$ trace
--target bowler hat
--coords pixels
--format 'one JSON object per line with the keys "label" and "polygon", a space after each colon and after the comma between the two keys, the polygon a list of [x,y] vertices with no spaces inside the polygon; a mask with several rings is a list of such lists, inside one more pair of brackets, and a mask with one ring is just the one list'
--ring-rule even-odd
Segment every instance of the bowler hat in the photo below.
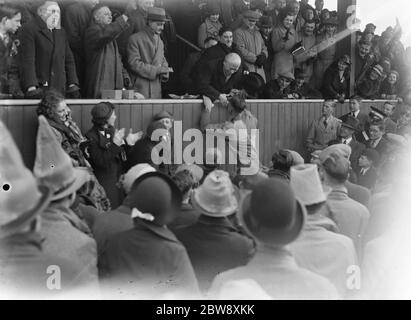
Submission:
{"label": "bowler hat", "polygon": [[38,117],[39,125],[37,136],[36,149],[36,157],[33,171],[40,184],[48,187],[53,190],[52,200],[56,200],[61,199],[75,192],[85,183],[90,179],[90,174],[87,168],[74,168],[71,159],[68,155],[62,148],[45,117],[41,115]]}
{"label": "bowler hat", "polygon": [[341,126],[343,126],[351,129],[357,131],[358,129],[359,124],[359,120],[351,116],[348,116],[345,120],[345,121],[341,123]]}
{"label": "bowler hat", "polygon": [[250,10],[246,10],[246,11],[242,13],[243,17],[249,20],[253,20],[258,21],[260,19],[261,15],[256,11]]}
{"label": "bowler hat", "polygon": [[0,217],[0,238],[4,238],[17,232],[27,225],[48,206],[51,196],[51,189],[45,186],[38,186],[35,178],[29,169],[25,167],[20,153],[10,133],[2,121],[0,119]]}
{"label": "bowler hat", "polygon": [[100,102],[93,107],[91,111],[92,118],[93,122],[104,122],[108,120],[114,111],[114,107],[115,108],[113,104],[109,102]]}
{"label": "bowler hat", "polygon": [[239,193],[232,183],[227,172],[222,170],[214,170],[206,177],[202,185],[193,191],[191,198],[194,207],[198,209],[203,214],[212,217],[225,217],[234,213],[237,211],[239,203]]}
{"label": "bowler hat", "polygon": [[291,167],[290,172],[290,185],[294,192],[297,198],[306,206],[321,203],[326,201],[329,190],[324,191],[318,172],[317,165],[313,164],[302,164],[295,166]]}
{"label": "bowler hat", "polygon": [[[172,179],[168,176],[159,172],[150,172],[140,176],[133,184],[129,193],[122,204],[132,209],[131,218],[137,218],[146,219],[160,226],[166,225],[173,221],[175,217],[179,214],[182,200],[182,196],[180,191]],[[151,219],[146,218],[151,217]]]}
{"label": "bowler hat", "polygon": [[306,212],[304,205],[296,198],[294,193],[289,184],[278,178],[270,178],[262,181],[255,186],[251,194],[244,199],[242,219],[245,226],[252,235],[262,242],[270,245],[283,246],[294,241],[300,234],[303,228]]}
{"label": "bowler hat", "polygon": [[147,11],[148,15],[147,16],[147,20],[153,21],[157,21],[164,22],[169,21],[169,19],[167,19],[165,10],[163,8],[153,7],[149,7]]}

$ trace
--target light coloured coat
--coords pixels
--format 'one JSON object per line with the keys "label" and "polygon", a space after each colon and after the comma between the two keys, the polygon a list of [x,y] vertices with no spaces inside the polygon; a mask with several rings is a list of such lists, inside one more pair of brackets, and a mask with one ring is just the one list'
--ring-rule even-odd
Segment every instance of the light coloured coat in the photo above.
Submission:
{"label": "light coloured coat", "polygon": [[163,76],[160,76],[161,67],[168,67],[168,63],[164,55],[164,44],[159,35],[155,34],[148,26],[143,30],[130,36],[127,48],[128,60],[128,65],[133,88],[143,95],[146,99],[161,99],[161,82],[168,79],[168,73]]}

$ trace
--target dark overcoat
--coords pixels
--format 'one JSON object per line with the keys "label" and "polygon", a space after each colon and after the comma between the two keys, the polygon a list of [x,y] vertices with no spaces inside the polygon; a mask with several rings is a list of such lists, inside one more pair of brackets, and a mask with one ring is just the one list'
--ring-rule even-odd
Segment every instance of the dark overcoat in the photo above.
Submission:
{"label": "dark overcoat", "polygon": [[66,33],[64,29],[55,29],[52,31],[48,30],[46,23],[38,16],[37,16],[22,27],[20,36],[21,42],[21,50],[20,48],[21,60],[20,70],[22,85],[25,91],[31,86],[39,86],[47,83],[49,88],[53,88],[65,94],[68,85],[73,84],[79,84],[76,72],[75,64],[72,52],[68,43]]}
{"label": "dark overcoat", "polygon": [[119,17],[116,21],[108,25],[101,25],[94,23],[86,30],[84,44],[86,55],[86,73],[85,90],[87,98],[101,98],[101,94],[102,90],[109,90],[122,89],[124,86],[123,80],[125,75],[121,58],[115,39],[127,28],[128,24],[124,21],[123,17]]}

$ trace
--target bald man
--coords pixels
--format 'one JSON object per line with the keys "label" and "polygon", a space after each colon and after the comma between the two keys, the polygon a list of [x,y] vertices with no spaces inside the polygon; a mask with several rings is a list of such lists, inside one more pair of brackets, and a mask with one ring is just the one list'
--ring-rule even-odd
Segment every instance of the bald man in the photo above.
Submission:
{"label": "bald man", "polygon": [[197,89],[197,93],[209,97],[213,102],[217,100],[221,102],[224,105],[228,105],[227,96],[233,89],[239,89],[243,71],[241,65],[241,57],[235,53],[228,53],[224,59],[210,61],[201,66],[197,75],[196,83]]}

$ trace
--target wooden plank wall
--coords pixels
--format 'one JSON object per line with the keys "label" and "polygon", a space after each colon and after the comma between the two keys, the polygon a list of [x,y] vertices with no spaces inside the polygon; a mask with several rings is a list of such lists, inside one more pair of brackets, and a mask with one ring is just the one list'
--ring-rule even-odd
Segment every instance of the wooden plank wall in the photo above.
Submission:
{"label": "wooden plank wall", "polygon": [[[286,148],[295,150],[304,155],[305,151],[304,142],[310,123],[321,115],[322,100],[303,100],[297,101],[275,100],[249,100],[248,105],[249,110],[258,118],[260,131],[260,158],[265,165],[270,161],[272,153],[279,148]],[[117,104],[117,127],[126,129],[133,128],[134,131],[145,130],[153,115],[164,109],[174,114],[175,120],[182,120],[183,126],[183,131],[192,128],[198,128],[200,115],[203,105],[201,100],[187,100],[183,101],[173,100],[149,100],[140,102],[132,101],[111,101]],[[28,167],[32,168],[35,155],[35,140],[37,128],[36,101],[30,102],[20,101],[0,101],[0,118],[10,130],[22,153],[25,162]],[[99,100],[85,101],[68,100],[67,102],[72,111],[73,117],[84,134],[91,126],[91,117],[90,112],[92,108]],[[213,110],[212,117],[212,122],[221,122],[226,120],[227,113],[225,108],[219,107]],[[363,101],[363,108],[365,112],[369,112],[369,106],[382,107],[384,101]],[[336,105],[336,115],[340,116],[348,111],[348,103]]]}

